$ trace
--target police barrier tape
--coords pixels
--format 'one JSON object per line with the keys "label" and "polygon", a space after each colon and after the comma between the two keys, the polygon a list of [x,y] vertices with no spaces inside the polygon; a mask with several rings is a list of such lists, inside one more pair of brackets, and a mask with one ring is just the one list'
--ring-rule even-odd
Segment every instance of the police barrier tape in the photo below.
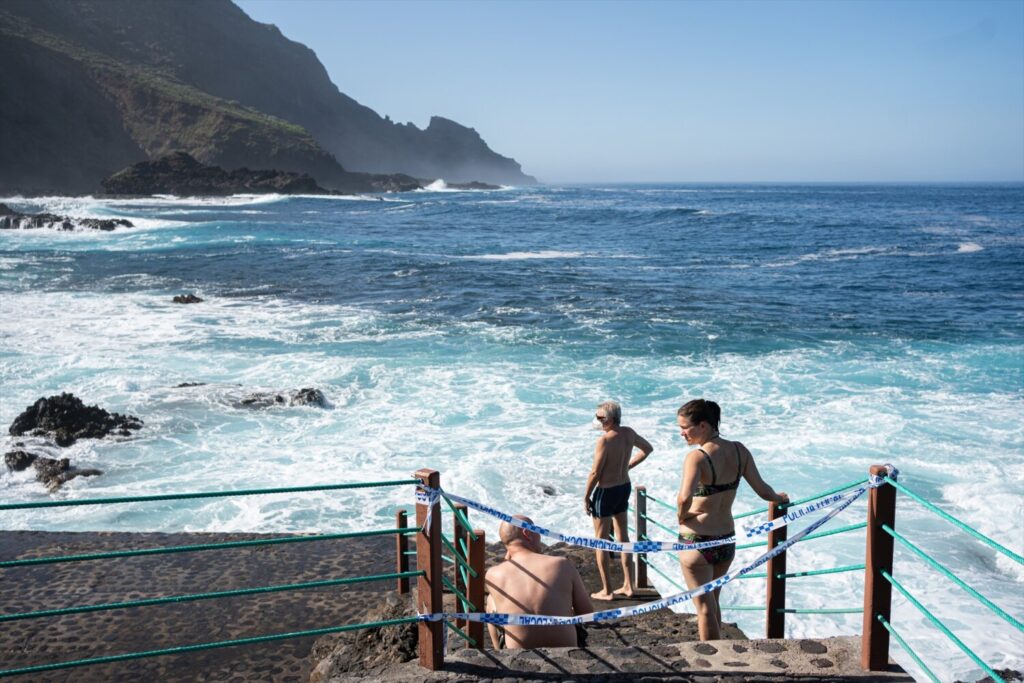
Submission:
{"label": "police barrier tape", "polygon": [[[672,542],[654,541],[618,542],[605,539],[559,533],[520,519],[489,506],[439,489],[420,487],[416,495],[417,504],[432,506],[442,494],[451,501],[460,503],[510,524],[557,541],[590,549],[630,554],[639,553],[677,552],[691,550],[702,550],[736,542],[735,535],[715,540],[695,542]],[[857,492],[849,492],[832,495],[805,506],[788,511],[777,519],[751,526],[745,530],[746,538],[766,534],[801,518],[808,514],[819,511],[844,500]]]}
{"label": "police barrier tape", "polygon": [[[572,617],[505,613],[439,613],[418,615],[420,621],[460,620],[486,623],[501,626],[559,626],[608,621],[642,614],[670,607],[690,599],[694,596],[711,592],[761,566],[831,520],[855,501],[869,489],[878,487],[884,483],[884,477],[872,477],[866,485],[862,485],[846,496],[841,502],[833,501],[834,508],[819,520],[815,521],[786,541],[763,554],[751,563],[734,573],[728,573],[697,588],[677,593],[659,600],[631,607],[600,611]],[[896,478],[897,470],[891,465],[886,465],[889,477]]]}

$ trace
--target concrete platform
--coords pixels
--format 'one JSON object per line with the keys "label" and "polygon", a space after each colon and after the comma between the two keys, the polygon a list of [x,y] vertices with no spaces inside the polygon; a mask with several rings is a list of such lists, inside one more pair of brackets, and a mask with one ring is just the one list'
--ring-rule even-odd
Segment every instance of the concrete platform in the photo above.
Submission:
{"label": "concrete platform", "polygon": [[428,672],[413,662],[396,665],[384,672],[331,678],[330,683],[373,680],[385,683],[434,683],[483,680],[512,681],[634,681],[638,683],[673,682],[711,683],[715,681],[914,681],[893,662],[889,672],[863,672],[859,666],[860,640],[854,636],[811,640],[762,640],[665,643],[650,647],[557,648],[534,650],[484,651],[461,649],[448,654],[444,671]]}

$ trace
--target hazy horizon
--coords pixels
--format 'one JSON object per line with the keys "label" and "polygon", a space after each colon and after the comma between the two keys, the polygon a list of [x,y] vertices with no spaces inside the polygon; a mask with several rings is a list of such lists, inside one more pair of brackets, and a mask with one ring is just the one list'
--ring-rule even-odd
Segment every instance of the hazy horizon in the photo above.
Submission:
{"label": "hazy horizon", "polygon": [[277,25],[286,36],[313,49],[341,91],[390,119],[425,127],[433,114],[475,128],[494,151],[515,159],[541,182],[1024,182],[1024,1],[958,2],[612,2],[310,2],[306,0],[236,0],[253,20]]}

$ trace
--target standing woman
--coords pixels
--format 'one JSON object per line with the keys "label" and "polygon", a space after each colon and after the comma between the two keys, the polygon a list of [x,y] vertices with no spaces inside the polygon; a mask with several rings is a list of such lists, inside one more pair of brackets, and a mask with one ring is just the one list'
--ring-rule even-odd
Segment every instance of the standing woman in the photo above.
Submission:
{"label": "standing woman", "polygon": [[[764,500],[777,503],[789,503],[789,496],[783,492],[777,492],[760,477],[752,455],[743,444],[723,439],[719,434],[720,408],[715,402],[698,399],[684,404],[677,412],[677,420],[682,436],[690,446],[696,446],[684,458],[681,486],[677,498],[677,514],[679,525],[679,541],[684,543],[710,541],[727,538],[735,535],[732,508],[741,477],[745,479],[755,492]],[[679,556],[682,573],[688,588],[692,589],[725,575],[735,557],[736,543],[732,542],[703,550],[682,551]],[[693,598],[697,613],[700,640],[716,640],[721,638],[721,614],[719,602],[720,588]]]}

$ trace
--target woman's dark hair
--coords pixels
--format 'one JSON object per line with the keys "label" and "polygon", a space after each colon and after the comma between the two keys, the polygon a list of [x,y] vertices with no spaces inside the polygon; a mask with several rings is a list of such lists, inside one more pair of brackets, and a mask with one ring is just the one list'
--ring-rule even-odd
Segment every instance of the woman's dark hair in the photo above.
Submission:
{"label": "woman's dark hair", "polygon": [[702,422],[707,422],[714,429],[718,432],[721,415],[721,411],[719,405],[715,402],[702,399],[696,399],[688,402],[677,410],[677,416],[684,416],[692,423],[696,425]]}

